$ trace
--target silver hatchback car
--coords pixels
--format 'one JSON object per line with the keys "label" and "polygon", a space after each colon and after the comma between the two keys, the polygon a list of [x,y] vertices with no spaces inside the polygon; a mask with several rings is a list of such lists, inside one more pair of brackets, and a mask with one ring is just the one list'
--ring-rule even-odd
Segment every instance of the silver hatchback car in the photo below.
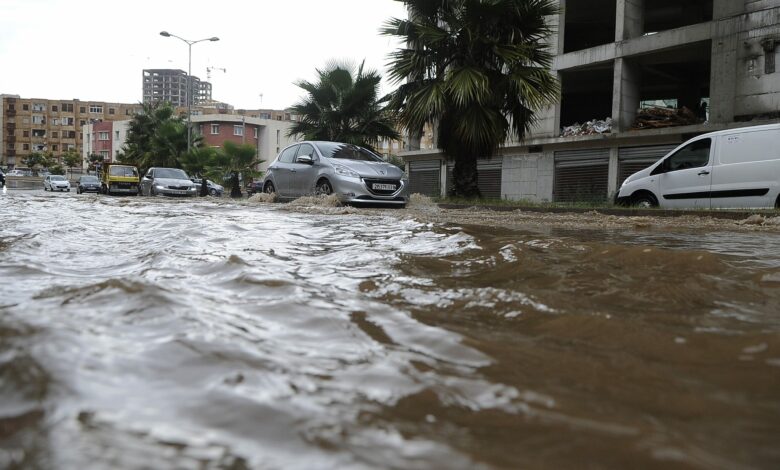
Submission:
{"label": "silver hatchback car", "polygon": [[370,150],[352,144],[318,141],[306,141],[286,147],[271,164],[263,181],[263,190],[267,193],[276,193],[280,199],[290,199],[313,194],[335,194],[343,203],[361,203],[406,205],[408,198],[407,191],[408,181],[403,171],[396,166],[388,163]]}

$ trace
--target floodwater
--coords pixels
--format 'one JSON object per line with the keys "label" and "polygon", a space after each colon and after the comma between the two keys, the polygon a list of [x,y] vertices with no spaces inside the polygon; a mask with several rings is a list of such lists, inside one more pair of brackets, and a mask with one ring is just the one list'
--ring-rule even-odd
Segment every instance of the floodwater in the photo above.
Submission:
{"label": "floodwater", "polygon": [[443,223],[435,210],[351,210],[341,213],[295,205],[207,200],[175,200],[9,191],[0,200],[0,468],[100,469],[105,468],[418,469],[601,468],[778,468],[780,464],[780,231],[665,229],[630,225],[596,230],[529,222],[512,228],[458,223],[456,213]]}

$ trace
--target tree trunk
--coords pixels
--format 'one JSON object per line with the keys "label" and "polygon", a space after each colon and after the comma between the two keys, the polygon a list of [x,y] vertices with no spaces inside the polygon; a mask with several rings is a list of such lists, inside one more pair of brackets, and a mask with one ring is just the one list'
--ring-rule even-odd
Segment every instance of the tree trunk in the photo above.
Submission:
{"label": "tree trunk", "polygon": [[209,194],[208,190],[207,181],[205,176],[201,175],[200,197],[204,197],[208,195]]}
{"label": "tree trunk", "polygon": [[241,198],[242,196],[241,189],[239,183],[238,173],[233,173],[231,177],[231,198]]}
{"label": "tree trunk", "polygon": [[481,197],[478,185],[477,163],[476,158],[472,155],[466,155],[460,154],[456,156],[455,165],[453,169],[453,173],[454,183],[453,188],[455,196],[469,198],[477,198]]}

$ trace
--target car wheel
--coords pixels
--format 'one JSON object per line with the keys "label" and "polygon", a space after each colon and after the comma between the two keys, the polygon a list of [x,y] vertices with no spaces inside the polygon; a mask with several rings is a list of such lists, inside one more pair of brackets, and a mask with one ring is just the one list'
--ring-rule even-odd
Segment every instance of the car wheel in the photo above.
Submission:
{"label": "car wheel", "polygon": [[275,188],[273,183],[269,181],[265,185],[263,191],[268,194],[275,193]]}
{"label": "car wheel", "polygon": [[324,195],[326,196],[332,194],[333,190],[330,182],[326,179],[321,179],[317,184],[315,190],[315,194],[319,196]]}
{"label": "car wheel", "polygon": [[209,194],[212,196],[216,196],[217,194],[217,190],[213,188],[209,189]]}
{"label": "car wheel", "polygon": [[149,193],[150,196],[156,196],[156,192],[153,186],[150,186]]}
{"label": "car wheel", "polygon": [[632,206],[640,208],[652,208],[658,206],[658,202],[656,198],[652,194],[648,193],[641,193],[633,197],[632,202]]}
{"label": "car wheel", "polygon": [[47,189],[47,188],[44,184],[44,188],[43,188],[46,193]]}

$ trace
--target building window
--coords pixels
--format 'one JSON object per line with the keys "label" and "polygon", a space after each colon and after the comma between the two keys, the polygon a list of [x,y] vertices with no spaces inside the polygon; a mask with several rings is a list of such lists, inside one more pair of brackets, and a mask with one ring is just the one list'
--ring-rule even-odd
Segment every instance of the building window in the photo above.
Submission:
{"label": "building window", "polygon": [[110,154],[110,152],[106,150],[104,150],[100,152],[100,155],[104,158],[102,159],[107,160]]}
{"label": "building window", "polygon": [[15,109],[15,105],[13,104],[9,104],[8,106],[8,110],[10,111],[14,111]]}
{"label": "building window", "polygon": [[60,119],[57,118],[53,118],[51,124],[52,126],[56,126],[60,125]]}
{"label": "building window", "polygon": [[57,131],[52,131],[52,138],[58,138],[59,136],[59,132]]}
{"label": "building window", "polygon": [[27,143],[23,144],[23,150],[29,150],[29,144],[25,144]]}
{"label": "building window", "polygon": [[83,107],[83,106],[78,109],[80,109],[80,113],[86,113],[86,107]]}
{"label": "building window", "polygon": [[52,112],[58,112],[58,106],[56,105],[52,105]]}
{"label": "building window", "polygon": [[45,137],[46,133],[47,132],[43,129],[33,129],[32,134],[33,137]]}
{"label": "building window", "polygon": [[253,129],[254,133],[254,138],[257,139],[259,134],[259,128],[256,127]]}
{"label": "building window", "polygon": [[22,107],[23,111],[28,111],[29,109],[29,105],[27,104],[23,104]]}
{"label": "building window", "polygon": [[23,137],[29,137],[29,131],[27,130],[23,130]]}
{"label": "building window", "polygon": [[115,131],[115,139],[118,141],[120,137],[120,133],[119,131]]}
{"label": "building window", "polygon": [[57,144],[53,144],[52,147],[52,151],[58,151],[58,146]]}
{"label": "building window", "polygon": [[234,125],[234,136],[242,136],[244,135],[243,130],[243,126],[238,125]]}
{"label": "building window", "polygon": [[43,116],[38,116],[34,115],[33,117],[32,115],[32,123],[35,124],[41,124],[45,123],[45,120]]}
{"label": "building window", "polygon": [[63,112],[73,112],[73,104],[71,103],[61,103],[61,108]]}
{"label": "building window", "polygon": [[211,124],[211,133],[212,135],[216,135],[219,134],[219,124]]}
{"label": "building window", "polygon": [[115,114],[115,108],[109,108],[109,114],[111,115]]}
{"label": "building window", "polygon": [[41,103],[33,103],[32,110],[35,112],[44,112],[46,109],[45,105]]}
{"label": "building window", "polygon": [[103,107],[98,105],[90,105],[89,110],[90,113],[103,113]]}
{"label": "building window", "polygon": [[[279,145],[280,143],[280,130],[276,130],[276,144]],[[278,150],[277,151],[278,153]]]}
{"label": "building window", "polygon": [[62,118],[62,126],[72,126],[74,123],[74,118],[70,117],[64,117],[66,118]]}
{"label": "building window", "polygon": [[109,132],[98,132],[98,140],[103,141],[108,141],[109,139]]}
{"label": "building window", "polygon": [[84,120],[80,120],[80,126],[84,126],[86,123],[86,121]]}

